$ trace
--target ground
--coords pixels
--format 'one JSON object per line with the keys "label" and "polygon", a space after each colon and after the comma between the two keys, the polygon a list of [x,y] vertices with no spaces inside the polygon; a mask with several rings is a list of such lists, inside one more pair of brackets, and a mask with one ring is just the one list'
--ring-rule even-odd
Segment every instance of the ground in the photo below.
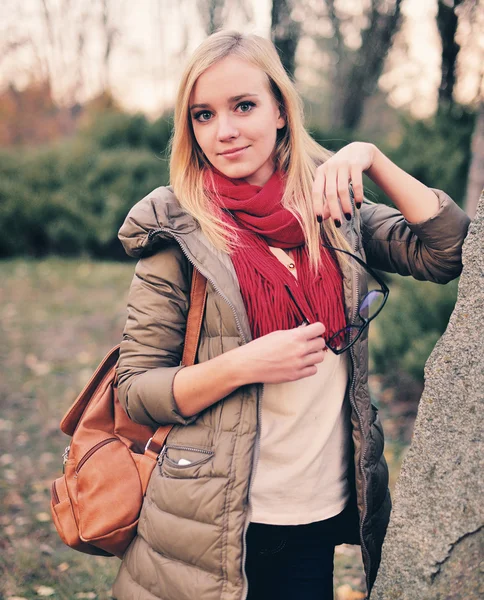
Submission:
{"label": "ground", "polygon": [[[0,519],[0,599],[15,600],[49,597],[60,600],[85,599],[107,600],[119,565],[118,559],[84,555],[65,547],[58,537],[50,515],[50,489],[52,481],[62,473],[62,453],[69,440],[59,429],[60,420],[107,351],[119,341],[124,324],[126,298],[134,267],[133,263],[113,263],[76,260],[49,259],[40,261],[11,260],[1,262],[0,313],[0,361],[3,367],[0,383],[0,502],[2,507]],[[374,402],[380,405],[382,418],[388,437],[385,453],[391,469],[391,487],[393,487],[408,440],[413,420],[406,407],[399,406],[391,408],[392,390],[380,390],[380,378],[372,377],[371,386]],[[335,600],[358,600],[363,598],[363,574],[359,547],[339,546],[335,558]]]}

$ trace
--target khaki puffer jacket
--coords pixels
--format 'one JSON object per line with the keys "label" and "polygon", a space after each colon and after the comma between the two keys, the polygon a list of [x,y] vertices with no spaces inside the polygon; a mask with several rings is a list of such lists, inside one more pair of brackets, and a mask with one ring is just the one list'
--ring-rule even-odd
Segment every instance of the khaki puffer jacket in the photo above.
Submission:
{"label": "khaki puffer jacket", "polygon": [[[139,258],[128,298],[128,314],[118,366],[120,400],[132,420],[146,425],[176,424],[153,472],[141,514],[138,531],[123,560],[112,591],[116,600],[245,600],[248,587],[245,572],[245,536],[250,520],[250,481],[257,466],[259,404],[264,384],[245,385],[199,414],[185,419],[178,411],[172,390],[173,378],[180,368],[189,300],[192,268],[196,267],[208,279],[208,294],[198,353],[200,363],[252,340],[249,325],[231,258],[211,245],[194,219],[182,210],[170,188],[158,188],[133,207],[118,234],[128,254]],[[352,221],[341,225],[353,250],[373,268],[445,284],[461,272],[461,248],[470,220],[446,194],[435,190],[441,204],[437,214],[424,222],[409,225],[398,211],[387,206],[365,202]],[[375,579],[391,506],[388,485],[388,471],[383,455],[383,434],[377,411],[371,404],[367,383],[368,371],[367,334],[349,350],[351,367],[347,394],[351,407],[351,423],[354,452],[354,489],[359,521],[355,531],[362,550],[368,590]],[[345,303],[349,322],[355,317],[359,299],[367,290],[366,277],[343,263]],[[177,460],[183,456],[192,462],[180,465]]]}

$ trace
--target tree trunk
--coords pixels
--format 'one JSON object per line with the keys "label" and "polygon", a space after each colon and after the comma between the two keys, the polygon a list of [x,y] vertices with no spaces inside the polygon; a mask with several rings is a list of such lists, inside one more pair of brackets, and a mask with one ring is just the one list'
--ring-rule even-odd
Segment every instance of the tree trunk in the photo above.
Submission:
{"label": "tree trunk", "polygon": [[472,139],[472,154],[468,177],[467,189],[465,203],[465,210],[468,216],[473,219],[476,213],[479,197],[484,188],[484,100],[480,105],[476,120],[475,128]]}
{"label": "tree trunk", "polygon": [[198,7],[200,15],[204,24],[204,28],[207,35],[211,35],[220,29],[223,25],[222,12],[225,4],[225,0],[198,0]]}
{"label": "tree trunk", "polygon": [[458,18],[456,12],[456,8],[461,4],[462,0],[438,0],[437,24],[442,44],[442,55],[441,78],[439,89],[439,106],[449,105],[453,103],[453,93],[456,77],[456,63],[460,47],[455,38],[458,24]]}
{"label": "tree trunk", "polygon": [[[336,83],[338,90],[335,96],[336,101],[334,107],[334,124],[345,129],[352,130],[357,128],[362,118],[366,100],[373,94],[383,69],[384,63],[394,37],[401,24],[401,6],[402,0],[396,0],[392,10],[388,10],[388,5],[373,0],[371,10],[368,15],[369,25],[362,33],[362,42],[360,48],[351,54],[350,65],[345,68],[345,60],[344,54],[348,50],[341,48],[341,41],[337,45],[338,62],[337,66]],[[333,10],[330,16],[334,28],[338,28],[335,32],[335,40],[342,38],[339,32],[339,22]],[[334,3],[327,1],[330,11]]]}
{"label": "tree trunk", "polygon": [[277,49],[283,65],[291,78],[294,79],[295,65],[295,55],[300,36],[300,24],[291,19],[291,13],[293,6],[293,0],[273,0],[271,15],[271,38]]}

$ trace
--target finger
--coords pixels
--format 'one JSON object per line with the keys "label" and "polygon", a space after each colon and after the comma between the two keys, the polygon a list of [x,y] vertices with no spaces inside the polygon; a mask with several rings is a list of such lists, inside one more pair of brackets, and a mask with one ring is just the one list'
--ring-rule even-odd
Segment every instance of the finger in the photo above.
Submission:
{"label": "finger", "polygon": [[311,340],[322,336],[326,330],[325,326],[320,322],[316,322],[303,327],[295,328],[305,340]]}
{"label": "finger", "polygon": [[303,363],[304,367],[305,368],[309,366],[319,364],[323,362],[326,356],[326,352],[322,350],[319,350],[321,351],[311,353],[311,354],[306,355],[303,359]]}
{"label": "finger", "polygon": [[316,365],[310,365],[312,366],[305,367],[301,372],[300,379],[308,377],[313,376],[317,373],[317,369]]}
{"label": "finger", "polygon": [[361,168],[362,167],[354,166],[351,169],[350,174],[352,185],[355,205],[358,210],[360,208],[364,198],[363,185],[363,180]]}
{"label": "finger", "polygon": [[323,193],[325,177],[324,171],[321,167],[316,170],[316,175],[313,183],[312,190],[312,194],[313,210],[316,217],[324,218],[324,208]]}
{"label": "finger", "polygon": [[349,175],[350,173],[348,165],[341,165],[337,173],[337,184],[338,194],[343,214],[347,221],[351,220],[352,216],[352,208],[349,190]]}
{"label": "finger", "polygon": [[324,350],[326,343],[323,337],[322,336],[309,340],[306,345],[306,350],[307,354]]}
{"label": "finger", "polygon": [[330,217],[334,220],[336,226],[341,227],[341,211],[338,198],[337,185],[337,167],[329,165],[326,171],[325,188],[324,192],[327,200],[330,213]]}

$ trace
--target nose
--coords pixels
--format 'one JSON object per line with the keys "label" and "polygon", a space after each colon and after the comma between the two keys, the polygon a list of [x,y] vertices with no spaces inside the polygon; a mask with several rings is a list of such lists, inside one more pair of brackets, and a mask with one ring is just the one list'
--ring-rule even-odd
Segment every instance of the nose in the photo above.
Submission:
{"label": "nose", "polygon": [[230,116],[219,115],[218,122],[217,137],[220,142],[226,141],[237,138],[239,136],[239,132],[233,121]]}

